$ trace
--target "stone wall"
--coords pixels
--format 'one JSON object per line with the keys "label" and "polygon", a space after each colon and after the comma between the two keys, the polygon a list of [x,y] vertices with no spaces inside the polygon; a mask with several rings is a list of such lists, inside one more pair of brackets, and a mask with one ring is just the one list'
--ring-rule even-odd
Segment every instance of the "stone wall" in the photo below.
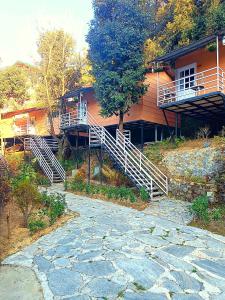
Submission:
{"label": "stone wall", "polygon": [[213,177],[217,176],[225,171],[225,149],[221,149],[208,147],[206,148],[194,149],[188,150],[178,151],[180,150],[171,151],[165,154],[163,161],[163,163],[167,168],[172,175],[176,176],[185,176],[187,177],[192,176],[213,178]]}
{"label": "stone wall", "polygon": [[173,197],[191,202],[198,196],[205,194],[207,194],[211,202],[221,201],[225,201],[225,148],[214,148],[208,147],[198,149],[170,151],[164,155],[163,164],[168,170],[170,179],[169,186],[169,192]]}

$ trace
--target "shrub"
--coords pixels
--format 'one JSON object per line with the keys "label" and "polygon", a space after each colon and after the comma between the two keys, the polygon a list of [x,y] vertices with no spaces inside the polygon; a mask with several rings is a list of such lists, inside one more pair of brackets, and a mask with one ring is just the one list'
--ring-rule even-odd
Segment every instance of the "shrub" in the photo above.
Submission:
{"label": "shrub", "polygon": [[56,219],[62,215],[65,211],[66,207],[65,195],[59,193],[55,193],[47,194],[47,192],[43,192],[41,201],[42,203],[46,208],[46,214],[48,215],[50,224],[51,224],[55,223]]}
{"label": "shrub", "polygon": [[77,172],[74,177],[73,180],[74,181],[78,183],[80,183],[84,182],[84,181],[86,178],[86,173],[84,169],[80,169],[78,170],[77,171]]}
{"label": "shrub", "polygon": [[16,202],[23,215],[24,223],[24,224],[27,228],[28,223],[28,219],[32,212],[35,206],[36,207],[39,203],[40,205],[41,195],[38,190],[38,187],[32,183],[27,179],[23,179],[25,180],[19,180],[14,187],[13,191],[13,195]]}
{"label": "shrub", "polygon": [[22,164],[19,172],[18,175],[13,178],[12,182],[13,186],[17,186],[20,182],[30,181],[28,182],[36,183],[37,178],[37,174],[33,167],[29,164],[23,163],[25,164]]}
{"label": "shrub", "polygon": [[1,194],[0,199],[0,209],[10,200],[11,194],[11,188],[9,179],[5,176],[0,176],[0,196]]}
{"label": "shrub", "polygon": [[41,186],[50,186],[51,184],[49,179],[42,175],[38,174],[37,175],[37,184]]}
{"label": "shrub", "polygon": [[141,188],[140,191],[140,196],[141,200],[145,202],[149,201],[149,193],[143,188]]}
{"label": "shrub", "polygon": [[194,200],[191,206],[191,212],[193,212],[196,217],[203,221],[208,222],[209,220],[209,201],[207,196],[206,195],[202,195],[194,199]]}
{"label": "shrub", "polygon": [[39,219],[40,220],[34,220],[30,219],[28,222],[28,228],[29,230],[32,234],[40,230],[45,228],[46,227],[47,227],[46,221],[45,223],[44,221]]}
{"label": "shrub", "polygon": [[214,221],[218,221],[222,219],[222,209],[220,208],[215,208],[210,212],[210,216]]}

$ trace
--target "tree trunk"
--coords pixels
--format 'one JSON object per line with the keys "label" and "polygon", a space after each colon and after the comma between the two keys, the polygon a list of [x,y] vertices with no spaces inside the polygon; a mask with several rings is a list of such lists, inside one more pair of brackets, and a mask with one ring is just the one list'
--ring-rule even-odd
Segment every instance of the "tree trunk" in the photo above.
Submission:
{"label": "tree trunk", "polygon": [[122,134],[123,132],[123,124],[124,114],[121,110],[119,113],[119,130]]}

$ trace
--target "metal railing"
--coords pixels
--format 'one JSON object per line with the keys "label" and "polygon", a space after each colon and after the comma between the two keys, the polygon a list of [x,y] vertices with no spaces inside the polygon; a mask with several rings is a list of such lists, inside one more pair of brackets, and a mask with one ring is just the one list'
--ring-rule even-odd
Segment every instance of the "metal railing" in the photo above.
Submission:
{"label": "metal railing", "polygon": [[60,115],[60,128],[65,129],[63,128],[71,127],[75,125],[79,124],[80,118],[79,119],[77,110],[72,111],[74,112],[70,112],[63,114]]}
{"label": "metal railing", "polygon": [[164,83],[159,83],[158,88],[157,94],[158,94],[157,100],[158,106],[190,98],[207,94],[208,93],[219,91],[224,92],[225,90],[225,73],[223,69],[219,67],[214,67],[201,72],[195,73],[176,80]]}
{"label": "metal railing", "polygon": [[27,125],[15,126],[14,130],[15,136],[20,136],[31,135],[35,134],[35,129],[34,127],[29,125],[28,123]]}
{"label": "metal railing", "polygon": [[98,125],[94,118],[88,113],[89,135],[89,143],[91,144],[93,139],[96,144],[96,140],[103,144],[108,153],[112,155],[114,158],[120,165],[125,172],[135,182],[138,187],[142,187],[148,191],[150,196],[152,200],[154,196],[154,187],[159,188],[164,194],[168,194],[168,180],[166,176],[144,156],[130,141],[129,136],[128,138],[118,131],[116,140],[103,126]]}
{"label": "metal railing", "polygon": [[54,174],[52,169],[46,160],[38,146],[33,138],[29,138],[29,142],[27,138],[26,142],[29,148],[32,152],[33,154],[37,159],[41,168],[52,184],[53,183],[54,175]]}
{"label": "metal railing", "polygon": [[45,139],[38,136],[34,136],[34,139],[39,148],[43,151],[49,160],[51,164],[51,168],[52,166],[58,174],[60,178],[61,178],[64,182],[66,178],[66,174],[65,171],[62,166],[58,160],[55,156],[51,149],[48,145]]}
{"label": "metal railing", "polygon": [[56,139],[50,138],[44,138],[47,144],[50,148],[50,149],[54,150],[58,150],[59,147],[58,142]]}

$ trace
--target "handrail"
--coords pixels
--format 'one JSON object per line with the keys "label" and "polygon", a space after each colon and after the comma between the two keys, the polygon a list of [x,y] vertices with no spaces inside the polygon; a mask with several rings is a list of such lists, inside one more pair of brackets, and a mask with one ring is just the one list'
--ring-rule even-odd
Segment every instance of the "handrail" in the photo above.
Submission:
{"label": "handrail", "polygon": [[65,181],[65,176],[66,178],[65,171],[62,166],[57,159],[45,140],[45,139],[38,137],[40,136],[35,136],[34,139],[42,150],[43,150],[49,159],[52,165],[55,169],[59,175],[62,180]]}
{"label": "handrail", "polygon": [[[144,167],[149,171],[149,170],[154,173],[153,174],[151,172],[152,178],[153,176],[153,181],[156,181],[157,184],[160,185],[163,190],[167,195],[168,193],[168,179],[166,175],[155,165],[134,145],[127,139],[125,139],[125,137],[122,133],[122,132],[117,129],[117,136],[124,139],[124,147],[125,151],[132,151],[131,153],[134,151],[136,151],[138,155],[134,155],[134,158],[138,161],[140,170]],[[162,184],[163,181],[163,186]]]}
{"label": "handrail", "polygon": [[29,140],[30,148],[32,152],[39,162],[40,165],[42,169],[45,174],[49,179],[52,184],[53,182],[53,175],[54,177],[53,171],[50,167],[46,160],[45,159],[43,155],[35,142],[33,138],[30,138]]}
{"label": "handrail", "polygon": [[[161,84],[159,83],[157,91],[158,99],[157,101],[159,106],[168,103],[175,102],[181,99],[184,99],[189,97],[193,97],[193,93],[198,96],[199,95],[203,95],[208,92],[219,91],[224,91],[224,86],[225,82],[224,75],[224,70],[220,67],[214,67],[203,71],[188,75],[178,79]],[[201,87],[198,89],[196,88]]]}
{"label": "handrail", "polygon": [[[105,147],[106,147],[108,151],[114,155],[126,171],[139,185],[143,186],[149,190],[149,186],[146,181],[147,178],[151,187],[150,194],[152,194],[153,190],[153,183],[157,185],[164,193],[168,194],[168,178],[152,163],[129,141],[129,138],[125,137],[121,132],[117,132],[117,140],[103,127],[99,125],[96,121],[93,116],[88,113],[87,115],[88,119],[88,123],[90,127],[89,141],[91,141],[92,130],[94,133]],[[140,161],[137,157],[132,151],[137,151],[140,158]]]}

